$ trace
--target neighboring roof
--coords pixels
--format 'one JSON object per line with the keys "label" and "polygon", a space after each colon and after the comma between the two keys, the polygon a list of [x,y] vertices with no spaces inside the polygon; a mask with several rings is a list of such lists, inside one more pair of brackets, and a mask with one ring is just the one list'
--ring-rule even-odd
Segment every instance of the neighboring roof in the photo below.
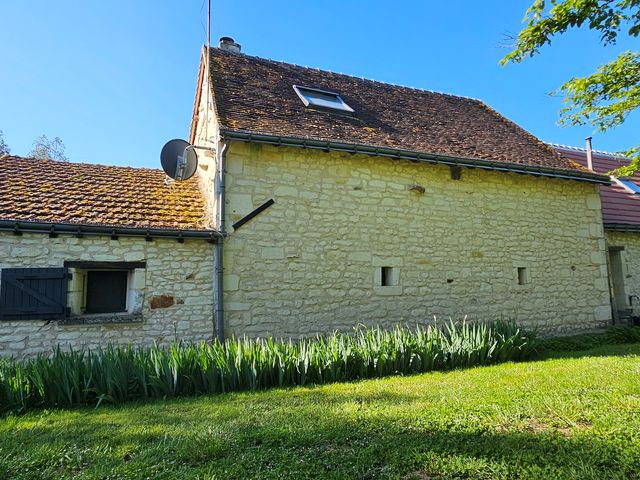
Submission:
{"label": "neighboring roof", "polygon": [[136,168],[41,160],[11,156],[0,157],[0,221],[21,221],[121,227],[191,230],[205,230],[205,203],[195,179],[183,182],[165,183],[165,174],[159,169]]}
{"label": "neighboring roof", "polygon": [[[606,226],[627,225],[640,227],[640,195],[633,194],[620,185],[614,182],[609,186],[602,185],[600,189],[603,215],[603,222]],[[630,160],[612,153],[592,150],[592,160],[594,171],[604,174],[629,164]],[[552,145],[564,158],[577,162],[586,167],[587,163],[587,154],[585,149],[560,145]],[[640,174],[636,174],[630,177],[636,184],[640,185]]]}
{"label": "neighboring roof", "polygon": [[[210,48],[211,84],[217,113],[223,134],[238,132],[272,136],[282,136],[385,148],[392,148],[465,159],[474,159],[528,167],[561,170],[589,176],[589,172],[575,163],[561,157],[550,147],[479,100],[394,85],[230,52],[217,48]],[[294,84],[336,92],[356,112],[351,115],[316,110],[306,107],[293,89]]]}

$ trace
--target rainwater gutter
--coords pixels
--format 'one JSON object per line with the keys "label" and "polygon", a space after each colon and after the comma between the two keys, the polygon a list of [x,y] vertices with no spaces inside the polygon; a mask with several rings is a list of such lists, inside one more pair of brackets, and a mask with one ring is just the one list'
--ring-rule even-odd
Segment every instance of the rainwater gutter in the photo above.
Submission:
{"label": "rainwater gutter", "polygon": [[199,239],[208,241],[212,243],[217,243],[221,237],[221,233],[215,230],[200,230],[134,227],[124,227],[84,224],[59,223],[32,221],[0,220],[0,231],[13,233],[18,236],[27,233],[33,233],[48,234],[51,238],[60,235],[73,235],[78,237],[91,236],[109,236],[114,240],[120,237],[142,237],[148,240],[160,238],[174,239],[181,242],[187,239]]}
{"label": "rainwater gutter", "polygon": [[624,232],[640,232],[640,225],[629,224],[607,223],[603,224],[605,230],[619,231]]}
{"label": "rainwater gutter", "polygon": [[253,143],[262,143],[277,146],[295,147],[321,150],[326,152],[333,151],[354,154],[362,154],[436,164],[442,164],[452,166],[461,166],[486,170],[508,172],[537,176],[579,181],[607,185],[611,184],[610,177],[592,172],[553,168],[488,160],[463,157],[457,157],[384,147],[379,147],[368,145],[346,143],[297,137],[275,135],[245,131],[222,129],[222,133],[225,138]]}

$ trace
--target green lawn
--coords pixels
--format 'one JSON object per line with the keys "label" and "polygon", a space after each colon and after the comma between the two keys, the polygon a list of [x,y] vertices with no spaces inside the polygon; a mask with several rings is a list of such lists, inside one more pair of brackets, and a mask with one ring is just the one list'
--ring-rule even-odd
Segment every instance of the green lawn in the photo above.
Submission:
{"label": "green lawn", "polygon": [[48,478],[98,478],[102,479],[147,478],[385,478],[416,479],[453,478],[562,478],[589,479],[640,478],[640,343],[597,348],[543,361],[503,365],[317,387],[232,394],[160,402],[60,411],[42,411],[0,419],[0,479]]}

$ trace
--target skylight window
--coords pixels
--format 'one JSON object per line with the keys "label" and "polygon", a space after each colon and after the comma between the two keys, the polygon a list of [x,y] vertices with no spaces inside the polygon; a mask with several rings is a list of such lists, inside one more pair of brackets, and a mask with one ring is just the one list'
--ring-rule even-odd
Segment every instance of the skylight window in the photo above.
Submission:
{"label": "skylight window", "polygon": [[345,103],[338,93],[294,85],[293,87],[296,92],[305,105],[305,106],[324,110],[335,110],[349,113],[353,113],[354,111],[350,106]]}
{"label": "skylight window", "polygon": [[627,178],[615,178],[615,181],[625,188],[625,189],[634,194],[640,194],[640,187],[636,183],[631,180]]}

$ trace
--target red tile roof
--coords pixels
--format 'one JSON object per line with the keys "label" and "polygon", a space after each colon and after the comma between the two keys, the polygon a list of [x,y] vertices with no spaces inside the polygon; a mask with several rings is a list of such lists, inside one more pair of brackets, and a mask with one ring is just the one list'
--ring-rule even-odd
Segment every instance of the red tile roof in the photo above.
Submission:
{"label": "red tile roof", "polygon": [[[610,186],[601,185],[600,188],[603,216],[603,223],[611,225],[631,225],[640,226],[640,195],[633,194],[617,183],[613,182]],[[593,151],[592,156],[593,169],[598,173],[605,174],[611,171],[629,164],[629,160],[609,153]],[[586,167],[587,163],[586,150],[572,147],[555,146],[556,150],[565,158],[577,162]],[[631,177],[636,184],[640,185],[640,174],[637,173]]]}
{"label": "red tile roof", "polygon": [[135,168],[64,162],[6,156],[0,158],[0,220],[8,220],[142,228],[193,229],[205,229],[205,202],[200,192],[195,178],[185,182],[165,183],[165,174],[159,169]]}
{"label": "red tile roof", "polygon": [[[219,122],[223,130],[283,136],[407,150],[424,153],[582,172],[583,168],[559,155],[550,147],[479,100],[394,85],[230,52],[217,48],[210,48],[211,84]],[[293,89],[294,85],[316,88],[338,93],[355,111],[354,116],[306,108]]]}

